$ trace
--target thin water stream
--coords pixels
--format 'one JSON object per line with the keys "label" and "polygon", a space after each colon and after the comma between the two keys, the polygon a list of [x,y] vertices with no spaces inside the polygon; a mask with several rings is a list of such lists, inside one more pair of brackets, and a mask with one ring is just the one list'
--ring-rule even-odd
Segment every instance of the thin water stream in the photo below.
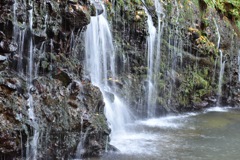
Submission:
{"label": "thin water stream", "polygon": [[123,160],[177,160],[234,160],[239,159],[240,153],[239,154],[240,142],[240,125],[239,127],[240,119],[240,110],[228,108],[215,107],[199,113],[189,113],[181,115],[172,115],[165,117],[136,121],[134,123],[128,124],[125,131],[128,131],[120,134],[111,141],[121,152],[115,153],[107,153],[101,158],[93,158],[89,160],[114,160],[112,159]]}

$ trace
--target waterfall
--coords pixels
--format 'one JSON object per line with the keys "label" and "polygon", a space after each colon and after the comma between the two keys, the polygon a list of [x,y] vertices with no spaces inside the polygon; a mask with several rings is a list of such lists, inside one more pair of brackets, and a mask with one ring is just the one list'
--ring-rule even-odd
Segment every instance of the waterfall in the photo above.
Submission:
{"label": "waterfall", "polygon": [[155,66],[154,70],[155,68],[155,72],[156,74],[159,70],[160,65],[159,64],[161,60],[160,57],[161,59],[161,37],[164,24],[162,20],[163,17],[164,19],[165,14],[164,16],[163,11],[161,3],[159,3],[159,0],[155,0],[155,8],[157,9],[155,9],[158,19],[158,23],[157,38],[157,46],[156,50],[157,48],[156,55]]}
{"label": "waterfall", "polygon": [[151,15],[149,14],[146,8],[145,7],[145,11],[146,13],[148,18],[147,20],[149,36],[147,37],[148,51],[148,89],[147,106],[147,113],[148,117],[150,117],[155,114],[155,100],[153,96],[154,92],[153,94],[155,88],[153,84],[153,72],[154,58],[155,60],[154,54],[154,50],[156,35],[156,28],[154,27]]}
{"label": "waterfall", "polygon": [[217,45],[217,49],[221,48],[220,47],[221,36],[219,30],[218,26],[215,19],[214,18],[214,22],[216,29],[218,37]]}
{"label": "waterfall", "polygon": [[217,105],[219,105],[221,96],[222,94],[222,84],[225,66],[225,61],[223,61],[223,54],[221,48],[220,50],[220,45],[221,37],[218,26],[214,18],[214,22],[216,27],[217,34],[218,36],[217,47],[219,50],[220,54],[219,63],[220,67],[219,72],[218,87],[218,94],[217,94],[218,96]]}
{"label": "waterfall", "polygon": [[222,84],[224,71],[225,65],[225,61],[223,61],[223,55],[221,49],[220,51],[220,62],[219,60],[220,66],[219,78],[218,89],[218,95],[221,96],[222,94]]}
{"label": "waterfall", "polygon": [[162,13],[163,15],[162,7],[158,0],[155,0],[155,6],[158,19],[158,29],[155,28],[152,18],[148,11],[145,4],[144,7],[145,12],[147,15],[147,20],[149,36],[147,37],[148,53],[148,74],[147,79],[148,83],[147,96],[147,117],[152,117],[156,116],[156,109],[157,93],[158,93],[156,85],[157,83],[157,74],[159,71],[160,67],[161,47],[161,36],[163,27],[162,20]]}
{"label": "waterfall", "polygon": [[94,85],[99,87],[103,95],[105,103],[105,113],[106,117],[111,129],[111,140],[120,132],[124,131],[124,127],[131,119],[130,112],[127,107],[124,103],[120,96],[119,97],[115,91],[115,84],[118,80],[116,76],[115,67],[115,51],[112,40],[112,36],[108,22],[104,16],[106,12],[104,8],[104,13],[95,17],[91,17],[91,23],[87,27],[85,35],[85,54],[86,59],[85,63],[85,75],[89,77]]}
{"label": "waterfall", "polygon": [[[122,128],[126,122],[127,123],[130,118],[129,112],[126,106],[114,91],[114,83],[117,79],[115,73],[115,57],[114,48],[112,42],[112,37],[108,23],[106,19],[102,14],[96,17],[91,17],[91,23],[88,25],[85,38],[86,65],[85,67],[89,74],[91,79],[92,83],[100,88],[103,93],[104,99],[106,103],[105,112],[107,118],[110,125],[112,129],[112,135],[116,130],[113,129]],[[108,92],[114,95],[114,100],[112,103],[107,96],[106,92]],[[109,81],[113,81],[113,86],[109,85]],[[116,108],[116,113],[115,111]]]}
{"label": "waterfall", "polygon": [[[30,32],[29,47],[28,52],[29,50],[28,61],[28,77],[27,81],[28,89],[28,97],[29,95],[28,102],[28,108],[29,106],[28,112],[29,118],[32,124],[34,129],[33,138],[31,142],[30,143],[30,149],[26,149],[28,150],[27,156],[27,159],[33,159],[35,160],[37,155],[37,146],[39,134],[38,129],[38,124],[37,124],[35,115],[34,110],[34,104],[33,98],[31,94],[32,83],[33,77],[33,54],[34,50],[33,45],[33,39],[32,35],[33,29],[32,31],[33,19],[33,9],[29,10],[29,28]],[[33,4],[31,0],[29,3],[30,6],[33,6]]]}
{"label": "waterfall", "polygon": [[[32,32],[33,32],[32,25],[33,27],[33,9],[29,10],[28,13],[29,31],[28,33],[27,29],[22,29],[18,26],[17,15],[18,2],[19,1],[15,0],[13,6],[14,27],[13,28],[13,39],[18,45],[18,51],[17,49],[18,57],[17,70],[19,74],[19,75],[23,75],[23,56],[26,51],[25,47],[26,48],[28,48],[27,53],[28,53],[27,58],[28,56],[28,64],[26,70],[26,77],[28,92],[28,101],[27,99],[28,112],[29,120],[33,127],[33,136],[31,140],[30,141],[28,136],[28,138],[26,146],[26,159],[31,159],[35,160],[37,155],[37,146],[39,134],[38,130],[38,126],[35,115],[34,110],[34,104],[33,97],[31,93],[32,84],[33,76],[34,69],[33,58],[34,48]],[[29,1],[29,5],[33,7],[33,1]],[[29,39],[26,39],[27,36],[29,36]]]}

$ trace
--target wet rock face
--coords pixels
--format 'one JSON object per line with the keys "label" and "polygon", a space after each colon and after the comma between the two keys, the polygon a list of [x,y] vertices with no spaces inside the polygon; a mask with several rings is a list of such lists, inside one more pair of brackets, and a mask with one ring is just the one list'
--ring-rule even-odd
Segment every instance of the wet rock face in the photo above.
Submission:
{"label": "wet rock face", "polygon": [[10,42],[12,41],[6,41],[2,40],[0,43],[0,52],[5,53],[12,53],[17,51],[17,44],[15,43]]}
{"label": "wet rock face", "polygon": [[[159,62],[160,72],[156,75],[158,92],[157,95],[157,111],[159,115],[164,114],[164,112],[179,112],[196,110],[200,110],[204,108],[217,105],[218,101],[222,105],[239,106],[239,101],[238,60],[239,44],[240,40],[230,22],[213,8],[199,4],[196,0],[189,3],[182,1],[175,2],[169,1],[162,2],[165,15],[162,21],[164,24],[161,43],[161,61]],[[117,50],[116,60],[118,79],[123,85],[122,89],[118,88],[118,90],[125,98],[133,110],[141,116],[146,115],[146,109],[147,83],[147,49],[146,38],[149,33],[147,33],[146,15],[142,10],[141,3],[137,4],[131,1],[133,3],[120,3],[120,1],[115,1],[110,8],[113,28],[113,34]],[[218,90],[220,67],[220,49],[223,54],[223,61],[225,61],[225,67],[222,88],[222,95],[219,95]],[[151,12],[155,27],[157,27],[157,20],[154,9],[154,5],[146,1],[146,5]],[[218,30],[220,34],[220,43],[218,49]],[[215,101],[210,100],[215,98]]]}
{"label": "wet rock face", "polygon": [[[83,78],[83,64],[82,60],[84,56],[82,41],[81,36],[81,32],[86,25],[90,23],[90,15],[92,7],[87,0],[72,1],[58,0],[45,1],[45,0],[32,1],[32,4],[27,1],[12,0],[8,1],[2,0],[0,4],[0,122],[0,157],[4,157],[8,159],[20,158],[22,156],[26,158],[27,142],[33,140],[34,129],[36,126],[29,117],[29,105],[28,103],[29,93],[32,95],[34,111],[39,134],[37,149],[37,159],[62,159],[75,158],[75,154],[80,143],[80,156],[84,157],[97,156],[101,155],[105,150],[110,132],[107,123],[106,118],[103,113],[105,104],[104,105],[102,94],[99,89]],[[32,74],[29,69],[30,64],[30,54],[32,54]],[[30,73],[32,76],[31,86],[28,84]],[[30,24],[30,11],[32,11],[32,27]]]}
{"label": "wet rock face", "polygon": [[[38,153],[37,157],[45,159],[48,158],[56,159],[74,157],[77,147],[80,142],[83,143],[84,150],[81,154],[84,156],[97,156],[101,154],[105,151],[105,147],[109,133],[109,129],[106,121],[106,117],[103,115],[104,105],[102,94],[99,89],[88,83],[82,83],[76,80],[72,81],[66,88],[58,79],[51,80],[46,77],[39,77],[34,80],[31,92],[34,102],[34,108],[36,117],[39,127],[39,131],[40,135],[38,143]],[[0,150],[1,154],[10,154],[14,157],[19,154],[16,153],[25,152],[24,144],[25,144],[27,138],[31,138],[32,134],[31,128],[35,126],[29,121],[28,112],[27,92],[24,88],[25,82],[19,78],[9,79],[6,77],[2,77],[5,81],[2,82],[0,86],[0,99],[1,103],[0,108],[0,117],[1,121],[0,140],[2,142],[0,145]],[[81,138],[84,134],[85,139]]]}
{"label": "wet rock face", "polygon": [[73,29],[82,28],[80,27],[85,26],[90,23],[90,16],[89,12],[88,12],[86,7],[81,5],[76,2],[77,3],[68,3],[67,7],[64,8],[64,10],[62,10],[63,20],[63,24],[66,25],[67,23],[66,29]]}
{"label": "wet rock face", "polygon": [[[13,152],[15,152],[21,149],[20,138],[19,132],[16,130],[20,128],[18,120],[17,121],[14,117],[13,119],[13,111],[4,109],[3,104],[1,104],[0,109],[0,115],[1,125],[0,134],[1,132],[0,139],[1,144],[0,151],[1,153],[5,154]],[[3,103],[3,101],[0,102]]]}

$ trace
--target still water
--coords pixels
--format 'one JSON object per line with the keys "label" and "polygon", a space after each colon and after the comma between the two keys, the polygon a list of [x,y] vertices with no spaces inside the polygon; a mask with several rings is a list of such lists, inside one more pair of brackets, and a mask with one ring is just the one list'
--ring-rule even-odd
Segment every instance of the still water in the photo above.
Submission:
{"label": "still water", "polygon": [[118,153],[108,153],[100,158],[90,159],[93,160],[236,160],[240,159],[240,110],[226,107],[225,108],[215,107],[199,113],[190,113],[182,115],[172,115],[164,117],[139,121],[127,125],[127,129],[121,132],[111,140],[111,144],[117,147],[121,151]]}

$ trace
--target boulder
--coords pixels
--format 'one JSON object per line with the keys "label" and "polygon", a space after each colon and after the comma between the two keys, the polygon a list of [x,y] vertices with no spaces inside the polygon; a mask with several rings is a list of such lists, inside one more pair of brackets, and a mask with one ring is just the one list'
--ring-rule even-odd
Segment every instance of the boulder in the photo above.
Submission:
{"label": "boulder", "polygon": [[203,102],[195,103],[194,102],[194,106],[197,110],[198,109],[206,108],[207,107],[209,103],[205,101],[201,101]]}
{"label": "boulder", "polygon": [[0,53],[12,53],[17,51],[18,47],[19,46],[15,43],[9,40],[4,40],[0,42]]}
{"label": "boulder", "polygon": [[71,82],[72,80],[67,72],[61,69],[56,70],[58,71],[53,75],[53,78],[60,80],[63,84],[64,86],[68,86]]}
{"label": "boulder", "polygon": [[86,7],[78,4],[69,4],[63,11],[62,9],[63,21],[63,26],[65,29],[65,24],[68,24],[68,28],[66,29],[70,29],[70,30],[74,28],[76,29],[80,29],[84,26],[85,26],[90,23],[90,15],[88,11],[87,12]]}

